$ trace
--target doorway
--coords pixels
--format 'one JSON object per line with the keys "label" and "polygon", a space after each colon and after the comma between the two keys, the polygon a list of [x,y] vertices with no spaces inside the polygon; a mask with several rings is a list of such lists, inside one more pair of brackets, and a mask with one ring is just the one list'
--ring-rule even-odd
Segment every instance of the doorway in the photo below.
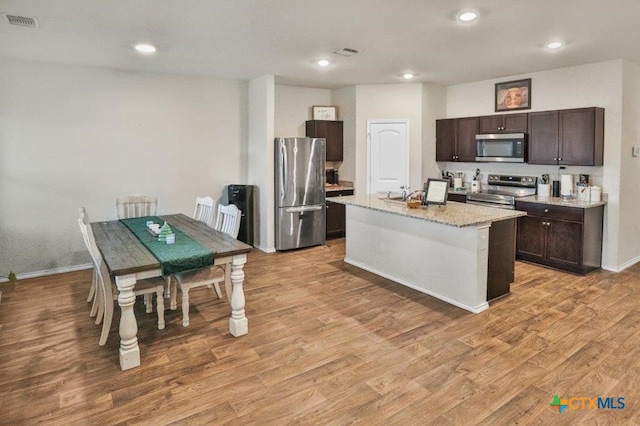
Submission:
{"label": "doorway", "polygon": [[367,194],[375,193],[400,192],[402,185],[409,186],[409,119],[400,119],[398,120],[367,120],[368,149]]}

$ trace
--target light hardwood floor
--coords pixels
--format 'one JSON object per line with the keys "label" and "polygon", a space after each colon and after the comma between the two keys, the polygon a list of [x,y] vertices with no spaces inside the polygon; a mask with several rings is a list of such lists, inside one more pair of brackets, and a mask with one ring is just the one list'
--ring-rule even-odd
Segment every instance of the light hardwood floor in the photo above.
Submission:
{"label": "light hardwood floor", "polygon": [[[166,312],[166,330],[157,330],[156,315],[143,313],[141,300],[136,302],[142,367],[121,373],[118,362],[117,310],[106,347],[98,347],[100,329],[88,316],[87,290],[91,275],[90,270],[22,281],[16,289],[2,283],[4,293],[0,307],[0,424],[273,424],[369,424],[400,425],[433,424],[640,424],[640,264],[618,274],[603,271],[580,277],[518,262],[511,295],[492,304],[487,311],[475,315],[344,263],[344,239],[329,241],[328,246],[268,255],[254,250],[247,262],[245,288],[249,334],[237,339],[228,334],[229,305],[214,298],[208,289],[195,290],[191,297],[191,326],[183,329],[180,309]],[[626,408],[618,410],[569,409],[560,415],[549,406],[554,397],[624,397]]]}

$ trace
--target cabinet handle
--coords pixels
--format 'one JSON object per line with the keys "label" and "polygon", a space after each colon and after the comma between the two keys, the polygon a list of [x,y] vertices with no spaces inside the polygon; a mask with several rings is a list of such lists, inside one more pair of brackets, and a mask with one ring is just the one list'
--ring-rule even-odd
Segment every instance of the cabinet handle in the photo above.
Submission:
{"label": "cabinet handle", "polygon": [[542,223],[543,226],[547,224],[546,223],[544,220]]}
{"label": "cabinet handle", "polygon": [[544,210],[546,214],[547,213],[550,211],[547,209]]}
{"label": "cabinet handle", "polygon": [[562,158],[558,158],[558,161],[562,161]]}
{"label": "cabinet handle", "polygon": [[552,224],[549,222],[547,222],[546,225],[549,226]]}

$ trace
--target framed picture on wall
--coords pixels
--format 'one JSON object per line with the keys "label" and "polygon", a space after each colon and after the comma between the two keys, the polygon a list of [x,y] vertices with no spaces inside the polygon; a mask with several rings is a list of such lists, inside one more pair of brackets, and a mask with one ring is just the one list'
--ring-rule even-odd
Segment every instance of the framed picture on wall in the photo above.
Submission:
{"label": "framed picture on wall", "polygon": [[503,111],[531,109],[531,79],[526,79],[506,82],[496,83],[495,86],[495,112]]}
{"label": "framed picture on wall", "polygon": [[329,121],[337,120],[337,108],[334,106],[312,106],[313,116],[313,120],[331,120]]}

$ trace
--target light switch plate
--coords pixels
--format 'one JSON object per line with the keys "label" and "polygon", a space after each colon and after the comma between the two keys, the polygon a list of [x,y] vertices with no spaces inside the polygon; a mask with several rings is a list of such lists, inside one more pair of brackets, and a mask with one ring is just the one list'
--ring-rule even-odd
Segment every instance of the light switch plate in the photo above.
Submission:
{"label": "light switch plate", "polygon": [[633,145],[633,149],[632,153],[634,157],[640,156],[640,146],[638,145],[634,146]]}

